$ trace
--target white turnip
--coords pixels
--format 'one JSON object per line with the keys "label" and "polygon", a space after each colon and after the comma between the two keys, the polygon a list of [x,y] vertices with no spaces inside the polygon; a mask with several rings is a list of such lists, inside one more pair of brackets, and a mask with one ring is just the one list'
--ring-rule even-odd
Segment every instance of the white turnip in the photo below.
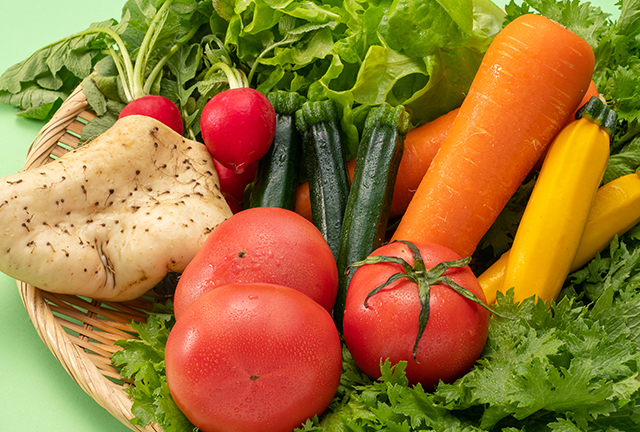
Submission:
{"label": "white turnip", "polygon": [[0,219],[3,223],[0,233],[0,271],[50,292],[81,295],[100,300],[123,301],[137,298],[155,286],[169,271],[182,272],[214,228],[233,214],[221,193],[213,161],[203,144],[184,138],[160,122],[147,116],[129,116],[117,121],[115,125],[92,141],[48,164],[11,175],[0,180]]}

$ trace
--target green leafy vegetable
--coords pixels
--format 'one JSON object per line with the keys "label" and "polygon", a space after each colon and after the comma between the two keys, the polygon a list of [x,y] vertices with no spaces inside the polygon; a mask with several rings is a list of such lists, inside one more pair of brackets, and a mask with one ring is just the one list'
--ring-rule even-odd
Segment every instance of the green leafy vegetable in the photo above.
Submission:
{"label": "green leafy vegetable", "polygon": [[155,421],[162,427],[165,432],[185,432],[196,430],[173,401],[167,385],[164,362],[165,345],[169,335],[170,330],[175,323],[172,302],[163,305],[157,303],[149,314],[146,323],[132,323],[133,328],[138,332],[139,339],[118,340],[115,344],[124,348],[112,355],[111,359],[114,365],[121,367],[121,375],[123,379],[130,380],[134,385],[127,390],[133,401],[132,412],[135,417],[132,421],[133,425],[144,426]]}
{"label": "green leafy vegetable", "polygon": [[[167,0],[158,2],[129,0],[124,6],[120,23],[113,20],[94,24],[88,29],[41,49],[28,59],[9,69],[0,79],[0,100],[19,106],[21,115],[47,120],[70,92],[90,74],[96,88],[111,101],[126,102],[143,94],[159,94],[179,103],[190,138],[197,139],[199,132],[199,114],[207,99],[224,88],[224,82],[210,66],[221,61],[244,72],[254,87],[265,93],[275,89],[297,92],[311,100],[331,100],[338,106],[349,159],[355,156],[363,118],[362,111],[386,101],[393,105],[403,104],[412,110],[415,124],[430,120],[458,106],[466,93],[484,52],[501,26],[504,13],[489,0],[412,0],[371,2],[355,0],[329,2],[293,0],[286,2],[255,0],[238,2],[201,0]],[[101,116],[109,112],[95,96],[90,102]],[[111,124],[113,113],[101,120],[100,128]]]}
{"label": "green leafy vegetable", "polygon": [[[146,94],[161,94],[173,100],[181,100],[180,108],[184,111],[188,106],[189,101],[178,97],[177,91],[192,65],[187,62],[181,64],[175,76],[168,76],[167,62],[179,52],[184,59],[189,48],[188,43],[205,24],[209,23],[213,8],[209,0],[166,0],[155,6],[155,2],[141,2],[130,0],[124,5],[120,24],[114,20],[92,24],[89,28],[44,47],[23,61],[11,67],[0,76],[0,101],[20,107],[19,115],[42,120],[49,119],[62,102],[83,81],[90,104],[100,116],[107,113],[104,96],[111,102],[125,103]],[[110,116],[99,120],[107,127],[111,125],[113,112]],[[102,98],[96,95],[96,90],[102,93]],[[191,57],[191,62],[199,60]],[[98,127],[97,132],[105,130]]]}
{"label": "green leafy vegetable", "polygon": [[[47,119],[55,112],[62,102],[80,82],[85,77],[92,73],[93,68],[99,59],[104,57],[100,50],[106,48],[108,35],[118,35],[124,32],[126,26],[119,25],[113,19],[99,23],[92,24],[87,30],[42,48],[23,61],[7,69],[0,78],[0,101],[17,106],[21,110],[18,115],[38,119]],[[100,49],[86,50],[86,46],[94,46]]]}
{"label": "green leafy vegetable", "polygon": [[[325,3],[294,0],[289,2],[248,1],[235,3],[224,38],[224,45],[234,56],[238,67],[245,70],[252,85],[265,93],[272,90],[299,92],[310,100],[332,100],[340,110],[341,126],[347,142],[346,152],[348,160],[354,158],[362,125],[359,110],[387,101],[393,105],[404,104],[413,110],[413,119],[417,123],[432,119],[458,106],[468,88],[486,47],[501,27],[503,12],[490,1],[418,0],[369,2],[354,0]],[[416,24],[427,30],[418,35],[418,41],[413,33],[399,40],[397,29],[417,28]],[[221,2],[218,7],[228,11],[230,4]],[[422,18],[417,21],[413,12],[418,12]]]}
{"label": "green leafy vegetable", "polygon": [[[293,0],[282,2],[262,0],[231,1],[183,0],[160,2],[128,0],[120,22],[108,20],[44,48],[0,76],[0,100],[20,107],[22,115],[45,120],[80,82],[99,119],[84,130],[90,136],[109,126],[137,84],[131,85],[131,68],[140,63],[146,81],[141,88],[178,100],[191,136],[198,136],[198,114],[207,98],[225,88],[225,79],[212,66],[221,61],[244,72],[252,85],[263,91],[278,89],[297,92],[313,101],[330,99],[339,108],[350,155],[354,154],[367,109],[384,101],[411,109],[416,123],[429,120],[459,105],[493,36],[507,23],[523,13],[538,12],[567,26],[590,43],[596,55],[595,83],[609,104],[617,110],[621,124],[612,141],[612,154],[604,182],[633,171],[640,165],[640,0],[618,0],[620,15],[616,20],[588,2],[573,0],[513,0],[502,13],[490,0],[353,0],[324,2]],[[517,321],[493,316],[484,353],[472,371],[454,383],[440,385],[431,393],[419,386],[408,386],[403,364],[381,363],[382,378],[374,382],[359,371],[345,347],[343,354],[343,375],[335,398],[326,413],[302,424],[299,431],[439,431],[568,432],[579,431],[636,432],[640,421],[640,227],[611,242],[610,247],[568,278],[558,301],[551,307],[528,300],[515,307],[512,292],[499,296],[496,311]],[[135,425],[157,421],[166,432],[190,431],[195,429],[172,401],[164,372],[164,346],[174,321],[170,302],[151,311],[145,323],[133,324],[141,339],[117,342],[124,348],[111,358],[122,370],[123,379],[130,380]],[[508,247],[536,176],[532,176],[521,188],[484,240],[474,261],[486,266]],[[130,66],[121,46],[137,57]]]}
{"label": "green leafy vegetable", "polygon": [[345,377],[337,398],[323,417],[299,430],[315,431],[434,430],[471,431],[507,431],[602,430],[631,431],[637,429],[637,417],[640,412],[635,400],[640,396],[640,382],[637,378],[640,358],[637,342],[638,311],[640,307],[640,294],[635,290],[630,294],[622,282],[620,291],[611,288],[590,307],[566,297],[552,308],[543,303],[535,304],[529,299],[518,307],[513,304],[512,292],[499,299],[498,311],[517,320],[494,318],[491,323],[487,344],[481,360],[471,372],[452,384],[440,384],[433,393],[426,393],[421,386],[409,387],[403,373],[404,363],[392,366],[387,362],[382,364],[382,380],[373,382],[358,374],[349,357],[345,356]]}

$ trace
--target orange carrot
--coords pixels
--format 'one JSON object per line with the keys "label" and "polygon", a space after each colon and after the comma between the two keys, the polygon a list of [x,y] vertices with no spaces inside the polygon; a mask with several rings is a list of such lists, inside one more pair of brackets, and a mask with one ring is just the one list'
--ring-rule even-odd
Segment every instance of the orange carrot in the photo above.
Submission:
{"label": "orange carrot", "polygon": [[404,141],[404,149],[397,175],[391,204],[390,219],[402,216],[409,204],[436,153],[448,134],[460,109],[456,108],[448,113],[409,131],[406,135]]}
{"label": "orange carrot", "polygon": [[310,203],[310,199],[309,186],[308,182],[303,182],[298,185],[295,206],[295,212],[301,215],[307,219],[307,220],[312,221],[312,216]]}
{"label": "orange carrot", "polygon": [[594,69],[594,53],[586,42],[564,27],[542,16],[530,14],[515,19],[498,34],[486,52],[476,76],[447,137],[434,158],[398,226],[392,239],[419,242],[434,242],[448,247],[462,256],[470,256],[483,236],[549,144],[579,104],[589,85]]}

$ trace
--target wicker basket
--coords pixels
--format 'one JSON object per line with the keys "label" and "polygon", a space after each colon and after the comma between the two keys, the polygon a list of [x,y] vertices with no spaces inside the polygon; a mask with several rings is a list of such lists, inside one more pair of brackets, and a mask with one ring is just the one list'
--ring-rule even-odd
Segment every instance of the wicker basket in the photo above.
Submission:
{"label": "wicker basket", "polygon": [[[131,411],[132,401],[124,390],[129,384],[120,380],[119,370],[112,365],[109,357],[121,347],[113,346],[116,340],[137,337],[136,333],[130,326],[131,321],[143,321],[146,317],[145,310],[151,310],[153,298],[143,297],[134,301],[120,303],[96,301],[82,297],[49,293],[17,280],[21,297],[28,314],[42,340],[75,381],[97,402],[130,429],[138,431],[163,431],[154,423],[142,429],[129,423],[133,416]],[[54,160],[79,145],[79,137],[85,124],[96,116],[90,110],[85,96],[79,86],[64,102],[54,116],[41,130],[29,149],[24,169],[40,166]]]}

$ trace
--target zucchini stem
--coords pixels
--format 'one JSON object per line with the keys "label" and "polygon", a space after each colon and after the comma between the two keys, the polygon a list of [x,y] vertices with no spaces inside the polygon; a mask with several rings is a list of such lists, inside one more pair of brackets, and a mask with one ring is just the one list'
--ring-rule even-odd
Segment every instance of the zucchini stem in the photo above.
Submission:
{"label": "zucchini stem", "polygon": [[575,118],[577,120],[582,118],[586,118],[598,125],[607,132],[610,137],[614,134],[617,127],[617,113],[606,105],[600,98],[593,96],[584,105],[580,107],[576,113]]}

